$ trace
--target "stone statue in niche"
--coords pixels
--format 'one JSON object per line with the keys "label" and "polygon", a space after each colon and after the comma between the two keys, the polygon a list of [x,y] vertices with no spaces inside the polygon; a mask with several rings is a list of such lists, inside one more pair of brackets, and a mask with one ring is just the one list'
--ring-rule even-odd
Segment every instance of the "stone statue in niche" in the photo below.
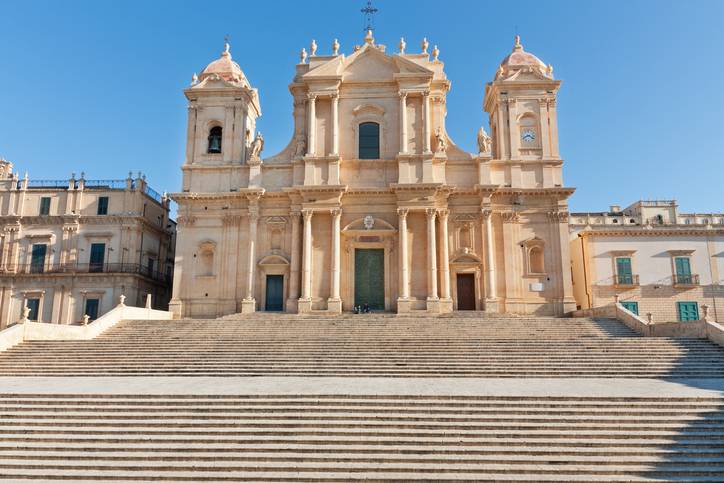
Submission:
{"label": "stone statue in niche", "polygon": [[490,154],[492,146],[492,142],[491,138],[487,133],[482,125],[479,131],[478,130],[477,141],[480,154]]}
{"label": "stone statue in niche", "polygon": [[296,143],[295,147],[294,156],[296,158],[303,157],[306,152],[306,136],[302,134],[298,134],[295,139],[296,139]]}
{"label": "stone statue in niche", "polygon": [[249,151],[249,161],[251,165],[253,162],[260,163],[261,161],[260,155],[263,149],[264,144],[264,140],[261,132],[257,132],[256,136],[253,142],[251,143]]}
{"label": "stone statue in niche", "polygon": [[447,149],[447,141],[440,128],[438,128],[435,134],[436,142],[436,152],[439,153],[445,153]]}

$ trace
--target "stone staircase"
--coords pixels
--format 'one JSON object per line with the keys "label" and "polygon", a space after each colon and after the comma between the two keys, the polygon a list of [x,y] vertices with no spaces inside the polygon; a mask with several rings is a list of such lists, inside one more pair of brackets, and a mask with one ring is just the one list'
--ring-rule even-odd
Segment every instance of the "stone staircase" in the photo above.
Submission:
{"label": "stone staircase", "polygon": [[6,394],[0,397],[0,478],[4,481],[29,479],[87,481],[493,481],[541,482],[581,481],[724,481],[724,398],[489,397],[369,396],[314,395],[263,396],[19,395]]}
{"label": "stone staircase", "polygon": [[260,314],[242,319],[123,322],[91,341],[28,341],[0,354],[0,481],[183,481],[190,482],[253,481],[326,482],[357,481],[650,482],[659,481],[724,482],[724,348],[701,339],[641,338],[616,320],[486,316],[412,317],[369,315],[312,318]]}
{"label": "stone staircase", "polygon": [[699,339],[642,338],[616,320],[503,317],[404,318],[359,315],[334,318],[312,318],[259,316],[241,320],[128,321],[120,324],[95,339],[83,341],[42,341],[26,342],[0,354],[0,375],[71,376],[292,376],[382,377],[563,377],[696,378],[721,377],[724,373],[724,348]]}

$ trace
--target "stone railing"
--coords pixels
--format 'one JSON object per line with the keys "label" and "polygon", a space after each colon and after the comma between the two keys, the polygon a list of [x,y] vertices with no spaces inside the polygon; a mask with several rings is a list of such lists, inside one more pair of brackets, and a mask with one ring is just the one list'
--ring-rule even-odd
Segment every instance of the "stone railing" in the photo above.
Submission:
{"label": "stone railing", "polygon": [[0,331],[0,352],[24,341],[39,340],[85,340],[94,338],[123,320],[172,320],[172,312],[150,309],[150,302],[145,308],[128,306],[124,304],[124,298],[122,295],[120,304],[97,319],[88,324],[86,315],[83,325],[64,325],[30,321],[22,319],[12,326]]}
{"label": "stone railing", "polygon": [[620,303],[616,302],[608,305],[588,309],[578,310],[571,313],[572,317],[596,317],[615,318],[639,334],[649,337],[686,337],[708,339],[724,347],[724,326],[708,319],[708,307],[702,306],[704,316],[700,320],[671,322],[654,322],[650,314],[645,318],[635,314],[624,307]]}

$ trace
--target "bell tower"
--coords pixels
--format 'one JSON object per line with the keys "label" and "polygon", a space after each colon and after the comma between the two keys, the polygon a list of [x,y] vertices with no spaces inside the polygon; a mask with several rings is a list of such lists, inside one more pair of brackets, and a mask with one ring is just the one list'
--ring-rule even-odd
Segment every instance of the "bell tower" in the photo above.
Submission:
{"label": "bell tower", "polygon": [[255,136],[256,119],[261,115],[258,93],[256,89],[252,88],[238,64],[232,60],[229,43],[225,42],[224,49],[219,58],[204,68],[198,76],[194,73],[191,86],[183,92],[189,101],[188,108],[187,143],[186,158],[184,165],[184,190],[198,191],[199,186],[194,186],[193,167],[203,165],[238,166],[246,163],[250,144]]}
{"label": "bell tower", "polygon": [[[562,186],[561,163],[558,145],[556,98],[561,82],[553,78],[553,69],[551,65],[547,65],[534,55],[525,51],[520,41],[520,37],[516,36],[513,50],[501,63],[493,81],[486,85],[484,108],[489,115],[492,132],[494,159],[509,161],[504,183],[512,187],[530,188]],[[533,173],[528,172],[534,165]]]}

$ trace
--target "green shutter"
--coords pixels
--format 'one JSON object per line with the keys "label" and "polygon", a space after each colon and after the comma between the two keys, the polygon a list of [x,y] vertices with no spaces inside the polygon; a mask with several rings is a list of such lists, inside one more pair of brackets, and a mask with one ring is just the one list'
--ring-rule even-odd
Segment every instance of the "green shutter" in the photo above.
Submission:
{"label": "green shutter", "polygon": [[45,262],[47,251],[47,245],[43,244],[35,244],[32,246],[31,263],[31,272],[36,273],[40,273],[44,271]]}
{"label": "green shutter", "polygon": [[690,321],[699,320],[698,305],[696,302],[677,302],[677,306],[678,316],[680,321]]}
{"label": "green shutter", "polygon": [[103,269],[105,250],[105,243],[93,243],[91,246],[89,270],[93,272],[101,272]]}
{"label": "green shutter", "polygon": [[638,303],[636,302],[626,301],[628,302],[620,302],[623,307],[636,315],[639,315],[638,307]]}
{"label": "green shutter", "polygon": [[616,259],[617,265],[617,271],[618,283],[624,285],[629,285],[633,284],[632,269],[631,262],[631,258],[627,257],[620,257]]}

